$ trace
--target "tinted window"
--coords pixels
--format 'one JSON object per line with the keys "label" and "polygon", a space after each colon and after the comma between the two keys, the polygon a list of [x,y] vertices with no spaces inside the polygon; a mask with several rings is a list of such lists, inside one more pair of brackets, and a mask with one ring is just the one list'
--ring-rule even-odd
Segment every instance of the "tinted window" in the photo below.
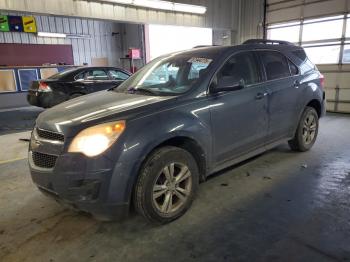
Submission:
{"label": "tinted window", "polygon": [[299,66],[302,74],[304,74],[304,73],[314,69],[315,67],[313,63],[309,60],[304,50],[300,49],[301,50],[296,50],[292,52],[300,61],[300,62]]}
{"label": "tinted window", "polygon": [[290,74],[288,62],[287,58],[278,52],[270,51],[263,51],[265,52],[261,52],[261,56],[263,64],[265,68],[267,80],[270,80],[282,78],[290,76]]}
{"label": "tinted window", "polygon": [[73,78],[77,81],[80,81],[85,79],[85,72],[82,72],[80,73]]}
{"label": "tinted window", "polygon": [[249,52],[240,53],[235,55],[226,62],[219,72],[217,76],[218,83],[223,77],[232,77],[236,83],[243,80],[246,85],[257,83],[259,81],[259,77],[257,65],[253,53]]}
{"label": "tinted window", "polygon": [[129,75],[121,71],[115,70],[109,70],[109,73],[113,80],[125,80],[129,78]]}
{"label": "tinted window", "polygon": [[85,79],[90,80],[109,80],[109,78],[107,74],[104,70],[96,69],[94,70],[90,70],[86,72]]}
{"label": "tinted window", "polygon": [[292,62],[288,60],[291,74],[293,75],[297,75],[299,70],[298,70],[297,66],[292,63]]}
{"label": "tinted window", "polygon": [[63,71],[53,75],[47,78],[50,79],[62,79],[68,76],[72,73],[78,69],[75,68],[69,68],[71,69],[67,69]]}

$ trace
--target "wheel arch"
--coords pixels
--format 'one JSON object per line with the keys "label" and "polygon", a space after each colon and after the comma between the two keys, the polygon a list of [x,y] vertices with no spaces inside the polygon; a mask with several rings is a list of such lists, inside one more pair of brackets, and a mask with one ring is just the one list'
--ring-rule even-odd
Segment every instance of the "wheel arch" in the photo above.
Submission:
{"label": "wheel arch", "polygon": [[322,116],[322,107],[320,102],[318,101],[320,100],[314,99],[310,101],[309,101],[306,106],[311,107],[315,109],[319,118]]}
{"label": "wheel arch", "polygon": [[159,148],[166,146],[173,146],[181,148],[189,152],[194,158],[197,164],[199,171],[200,176],[200,180],[204,182],[206,175],[207,162],[205,152],[201,145],[194,139],[187,136],[176,136],[171,138],[170,138],[162,142],[153,149],[150,153],[151,153]]}
{"label": "wheel arch", "polygon": [[135,189],[136,182],[139,176],[140,171],[146,162],[148,158],[153,152],[162,147],[169,146],[173,146],[181,148],[189,152],[194,158],[197,164],[199,171],[199,178],[201,183],[205,180],[207,172],[206,173],[207,167],[207,160],[204,148],[195,139],[185,135],[179,135],[177,136],[169,137],[162,140],[159,143],[152,145],[152,147],[148,149],[143,158],[135,168],[133,172],[135,174],[132,180],[129,184],[131,187],[127,190],[130,207],[133,208],[133,203],[132,199]]}

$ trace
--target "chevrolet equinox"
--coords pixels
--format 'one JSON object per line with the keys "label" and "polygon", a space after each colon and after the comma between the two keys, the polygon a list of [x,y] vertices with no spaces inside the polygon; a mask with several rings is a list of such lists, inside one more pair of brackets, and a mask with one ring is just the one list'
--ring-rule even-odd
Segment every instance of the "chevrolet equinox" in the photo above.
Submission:
{"label": "chevrolet equinox", "polygon": [[301,47],[283,41],[261,40],[248,40],[242,45],[227,47],[201,47],[160,57],[150,62],[118,87],[70,100],[45,111],[37,118],[29,148],[29,163],[32,180],[42,192],[71,207],[90,213],[98,219],[108,220],[124,216],[132,207],[150,221],[158,223],[167,223],[183,215],[190,206],[195,196],[199,183],[215,172],[268,150],[287,141],[291,149],[297,151],[308,151],[313,145],[317,136],[320,118],[325,112],[324,78],[310,61]]}

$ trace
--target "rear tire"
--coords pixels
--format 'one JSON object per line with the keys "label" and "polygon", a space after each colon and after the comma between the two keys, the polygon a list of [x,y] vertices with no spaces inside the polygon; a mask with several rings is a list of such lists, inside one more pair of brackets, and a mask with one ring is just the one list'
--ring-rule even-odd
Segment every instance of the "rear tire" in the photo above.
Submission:
{"label": "rear tire", "polygon": [[300,119],[294,138],[288,142],[291,149],[295,151],[303,152],[308,151],[312,147],[316,140],[318,133],[319,124],[319,120],[318,115],[316,111],[313,107],[306,107]]}
{"label": "rear tire", "polygon": [[189,208],[195,196],[199,182],[199,175],[197,163],[189,152],[180,148],[171,146],[167,146],[156,150],[149,156],[140,171],[136,184],[134,192],[134,204],[136,211],[142,215],[148,220],[153,223],[163,224],[168,223],[182,216]]}

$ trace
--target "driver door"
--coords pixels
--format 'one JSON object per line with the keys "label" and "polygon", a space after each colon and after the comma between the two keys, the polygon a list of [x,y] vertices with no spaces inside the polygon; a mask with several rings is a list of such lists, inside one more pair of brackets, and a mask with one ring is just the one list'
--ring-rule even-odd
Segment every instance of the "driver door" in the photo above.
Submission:
{"label": "driver door", "polygon": [[230,77],[245,84],[242,89],[234,91],[215,92],[209,95],[211,118],[211,123],[213,138],[213,152],[214,160],[218,166],[226,161],[228,161],[263,146],[267,137],[268,128],[267,99],[267,90],[260,81],[261,77],[261,72],[254,53],[245,51],[234,55],[228,60],[216,74],[216,81],[220,86],[220,79],[226,77]]}

